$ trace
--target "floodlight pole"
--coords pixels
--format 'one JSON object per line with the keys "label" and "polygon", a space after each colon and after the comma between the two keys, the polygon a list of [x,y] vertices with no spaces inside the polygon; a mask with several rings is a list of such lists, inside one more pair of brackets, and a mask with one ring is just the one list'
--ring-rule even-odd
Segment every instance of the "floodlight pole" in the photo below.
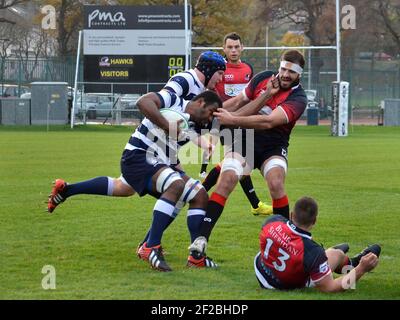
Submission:
{"label": "floodlight pole", "polygon": [[73,129],[74,125],[75,115],[76,99],[77,95],[77,87],[78,81],[79,67],[80,53],[81,49],[81,45],[82,31],[79,31],[78,43],[77,54],[76,63],[75,78],[74,87],[73,100],[73,104],[70,116],[71,119],[70,120],[71,129]]}
{"label": "floodlight pole", "polygon": [[[266,47],[270,46],[269,45],[269,27],[270,26],[266,25]],[[266,53],[265,51],[266,57],[266,64],[265,69],[268,70],[269,64],[269,52],[266,48]]]}
{"label": "floodlight pole", "polygon": [[184,5],[185,29],[185,70],[188,70],[189,68],[189,39],[188,20],[188,1],[186,0],[184,1]]}
{"label": "floodlight pole", "polygon": [[336,0],[336,48],[337,68],[337,81],[340,82],[341,80],[341,49],[340,44],[341,46],[340,39],[341,41],[340,32],[340,0]]}

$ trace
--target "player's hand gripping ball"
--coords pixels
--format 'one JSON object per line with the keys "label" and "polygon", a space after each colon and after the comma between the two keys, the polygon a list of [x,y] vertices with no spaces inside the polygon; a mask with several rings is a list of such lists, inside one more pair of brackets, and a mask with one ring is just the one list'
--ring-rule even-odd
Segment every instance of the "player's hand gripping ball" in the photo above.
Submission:
{"label": "player's hand gripping ball", "polygon": [[[185,140],[187,135],[186,132],[189,130],[189,126],[188,117],[184,114],[178,111],[171,109],[165,108],[167,109],[161,109],[160,112],[165,119],[171,124],[170,128],[174,128],[174,125],[178,124],[179,131],[178,138],[177,140],[180,141]],[[169,136],[172,137],[172,138],[176,136],[176,133],[169,132]]]}

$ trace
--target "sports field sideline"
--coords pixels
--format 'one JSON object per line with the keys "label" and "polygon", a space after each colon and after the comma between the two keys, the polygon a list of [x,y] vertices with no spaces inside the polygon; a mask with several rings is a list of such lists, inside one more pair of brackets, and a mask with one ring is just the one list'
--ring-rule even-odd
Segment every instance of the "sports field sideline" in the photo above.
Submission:
{"label": "sports field sideline", "polygon": [[[47,133],[45,127],[0,127],[0,258],[2,270],[0,274],[0,299],[400,299],[399,253],[400,199],[400,128],[390,127],[355,126],[347,138],[330,137],[328,126],[298,126],[292,134],[289,158],[289,170],[286,186],[291,206],[299,196],[308,195],[314,197],[320,205],[319,221],[313,233],[314,240],[326,247],[343,242],[349,242],[351,255],[357,253],[368,244],[376,242],[382,245],[380,264],[374,272],[367,275],[358,283],[356,289],[340,294],[322,294],[312,289],[284,292],[260,290],[254,275],[253,259],[258,250],[258,233],[264,218],[251,216],[249,203],[238,187],[229,199],[227,206],[210,239],[208,253],[221,267],[217,270],[192,270],[185,267],[188,251],[189,239],[184,210],[166,232],[163,241],[169,263],[174,272],[162,273],[151,270],[147,264],[136,257],[135,250],[150,225],[154,199],[148,197],[114,198],[95,196],[78,196],[67,200],[51,215],[45,212],[47,196],[54,178],[62,178],[71,183],[101,175],[118,176],[120,155],[132,131],[132,127],[100,126],[79,126],[72,130],[63,126],[52,126]],[[56,290],[42,289],[42,268],[47,265],[54,266],[56,273]],[[264,200],[270,201],[260,175],[256,171],[253,175],[257,194]],[[185,167],[190,176],[198,177],[199,165],[192,164]]]}

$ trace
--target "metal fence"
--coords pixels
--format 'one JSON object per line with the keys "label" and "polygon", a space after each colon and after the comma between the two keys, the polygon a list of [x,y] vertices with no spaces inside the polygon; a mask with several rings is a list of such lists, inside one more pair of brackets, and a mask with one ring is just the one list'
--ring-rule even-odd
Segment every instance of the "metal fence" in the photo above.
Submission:
{"label": "metal fence", "polygon": [[[350,104],[356,108],[376,108],[383,99],[392,98],[400,98],[400,59],[393,58],[390,60],[374,59],[373,56],[368,58],[346,57],[342,57],[342,61],[341,80],[350,82]],[[336,81],[336,59],[335,52],[328,52],[328,50],[321,50],[318,56],[309,50],[301,50],[306,60],[306,64],[302,78],[302,84],[305,89],[317,90],[319,99],[329,104],[331,99],[332,81]],[[253,67],[255,73],[259,72],[266,69],[273,70],[278,70],[279,66],[280,56],[283,50],[274,50],[267,53],[262,50],[250,50],[243,50],[242,60],[250,63]],[[201,51],[196,50],[192,58],[192,64],[201,52]],[[319,66],[317,76],[312,74],[315,69],[313,66]]]}
{"label": "metal fence", "polygon": [[37,81],[55,81],[66,82],[72,87],[74,83],[75,67],[75,57],[55,58],[37,58],[39,59],[31,58],[26,59],[10,58],[3,58],[0,59],[0,83],[4,85],[7,84],[12,84],[20,86],[28,85],[32,82]]}
{"label": "metal fence", "polygon": [[119,125],[122,124],[132,124],[137,125],[144,117],[138,109],[136,103],[140,96],[152,91],[158,91],[163,87],[164,83],[118,83],[104,82],[100,84],[95,82],[78,82],[77,87],[77,99],[74,112],[73,111],[74,124],[101,123],[107,123]]}
{"label": "metal fence", "polygon": [[[400,59],[383,60],[375,59],[371,56],[367,59],[360,57],[342,57],[342,80],[350,82],[350,104],[354,118],[365,117],[374,119],[378,117],[380,102],[385,99],[390,99],[400,98]],[[0,63],[0,85],[12,85],[20,87],[29,84],[34,81],[61,81],[66,82],[72,87],[74,83],[75,63],[75,57],[71,57],[21,60],[16,58],[1,58]],[[302,78],[303,87],[307,89],[316,90],[322,118],[327,115],[331,99],[332,81],[336,81],[336,58],[334,53],[322,50],[319,55],[304,50],[304,55],[306,59],[306,66]],[[267,52],[260,50],[244,50],[242,60],[246,61],[252,65],[255,73],[266,69],[273,70],[278,70],[281,51],[271,51]],[[192,59],[193,66],[201,51],[193,50]],[[80,68],[79,81],[82,82],[82,65]],[[310,68],[310,65],[319,65],[319,69]],[[318,70],[318,76],[312,73]],[[111,93],[114,90],[106,90]],[[124,86],[119,83],[120,88]]]}

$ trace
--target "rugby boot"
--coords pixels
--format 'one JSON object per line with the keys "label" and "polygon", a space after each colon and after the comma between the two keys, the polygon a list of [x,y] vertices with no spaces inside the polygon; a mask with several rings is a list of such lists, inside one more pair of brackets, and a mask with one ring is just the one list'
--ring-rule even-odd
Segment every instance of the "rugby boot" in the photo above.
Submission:
{"label": "rugby boot", "polygon": [[205,251],[207,246],[207,239],[203,236],[198,236],[194,241],[188,248],[191,253],[195,251],[196,252],[200,254],[204,254]]}
{"label": "rugby boot", "polygon": [[203,180],[206,178],[208,173],[206,171],[202,171],[204,172],[199,173],[199,178],[201,178]]}
{"label": "rugby boot", "polygon": [[251,208],[251,211],[254,216],[262,215],[263,216],[267,216],[273,214],[273,210],[272,206],[268,205],[267,204],[260,201],[257,208]]}
{"label": "rugby boot", "polygon": [[[139,243],[136,249],[136,253],[139,258],[146,261],[149,259],[145,260],[147,259],[142,259],[140,255],[139,257],[139,254],[144,255],[144,249],[142,247],[145,242],[146,241],[143,241]],[[167,253],[163,247],[161,247],[161,251],[164,256],[168,254]]]}
{"label": "rugby boot", "polygon": [[49,196],[48,203],[48,207],[47,209],[49,213],[52,213],[59,204],[65,201],[66,197],[65,196],[65,192],[67,187],[67,183],[64,180],[60,179],[56,179],[50,195]]}
{"label": "rugby boot", "polygon": [[187,261],[187,265],[188,267],[197,268],[216,268],[219,266],[214,262],[213,262],[211,258],[206,256],[205,254],[200,254],[197,252],[192,252],[189,256]]}
{"label": "rugby boot", "polygon": [[147,247],[145,242],[138,248],[137,253],[138,257],[143,260],[149,262],[152,268],[159,271],[165,272],[172,271],[172,270],[165,261],[162,251],[162,249],[161,245],[151,247]]}
{"label": "rugby boot", "polygon": [[355,267],[358,265],[362,257],[366,255],[371,252],[375,254],[378,258],[379,256],[381,251],[381,247],[377,244],[374,244],[367,246],[364,250],[357,255],[350,259],[351,263],[352,266]]}

